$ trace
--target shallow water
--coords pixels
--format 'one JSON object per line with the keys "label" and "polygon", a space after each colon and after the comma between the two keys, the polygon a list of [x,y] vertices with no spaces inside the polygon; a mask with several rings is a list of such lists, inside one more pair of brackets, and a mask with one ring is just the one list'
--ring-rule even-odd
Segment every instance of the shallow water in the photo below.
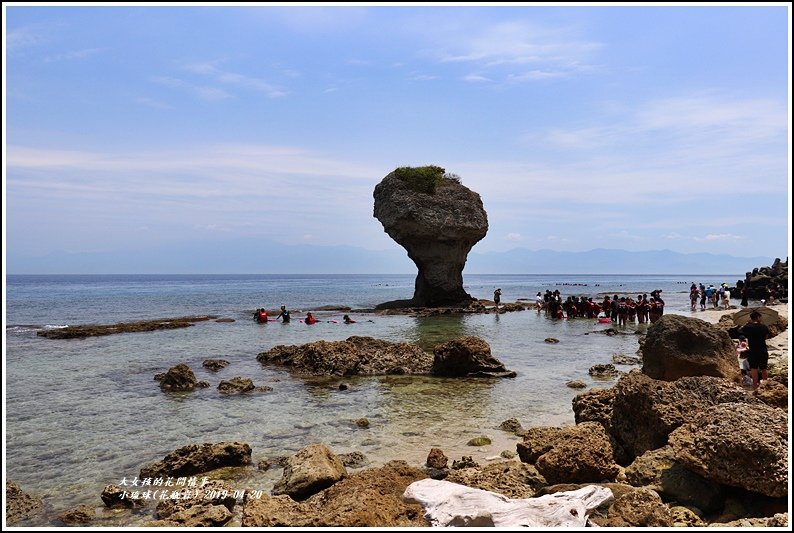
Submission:
{"label": "shallow water", "polygon": [[[348,312],[358,323],[341,324],[342,311],[316,311],[319,322],[311,327],[297,321],[302,314],[294,313],[292,323],[255,324],[250,317],[255,307],[275,309],[283,302],[296,311],[336,303],[367,309],[382,301],[411,296],[412,276],[184,276],[30,277],[10,276],[7,283],[6,372],[6,475],[28,491],[43,497],[54,513],[85,503],[101,506],[99,496],[104,486],[137,475],[141,467],[188,443],[233,440],[250,443],[254,461],[291,453],[312,442],[324,442],[337,453],[362,451],[375,466],[396,458],[420,465],[433,445],[442,448],[452,460],[467,454],[482,462],[506,449],[514,450],[517,438],[498,429],[500,422],[515,416],[525,426],[573,424],[571,401],[578,392],[564,383],[579,378],[591,386],[611,386],[614,380],[598,381],[587,375],[591,365],[611,362],[613,354],[635,354],[640,326],[626,326],[618,336],[595,333],[612,326],[585,319],[555,321],[533,312],[416,318]],[[339,391],[340,378],[302,380],[281,369],[259,365],[255,355],[279,344],[298,344],[319,340],[340,340],[354,334],[393,341],[415,342],[427,348],[460,335],[479,335],[491,345],[492,353],[519,376],[513,379],[449,379],[401,376],[344,378],[350,389]],[[595,295],[601,292],[641,293],[663,288],[668,312],[689,314],[687,295],[691,277],[604,277],[470,276],[465,287],[474,297],[489,298],[497,285],[503,289],[502,302],[534,297],[535,292],[559,288],[563,294]],[[34,335],[39,328],[193,315],[212,314],[237,320],[232,323],[200,322],[189,328],[68,340],[51,340]],[[208,380],[212,387],[185,393],[162,393],[152,376],[180,362],[188,363],[199,380]],[[238,376],[251,377],[256,385],[273,386],[273,392],[233,396],[221,395],[216,388],[220,380]],[[277,474],[250,469],[247,488],[270,490]],[[200,366],[205,358],[224,358],[232,363],[215,374]],[[470,438],[485,434],[493,439],[493,445],[481,448],[465,446]],[[723,279],[693,278],[707,283],[732,282],[742,276]],[[367,417],[369,428],[355,426],[354,419]],[[543,342],[547,336],[561,340],[557,345]]]}

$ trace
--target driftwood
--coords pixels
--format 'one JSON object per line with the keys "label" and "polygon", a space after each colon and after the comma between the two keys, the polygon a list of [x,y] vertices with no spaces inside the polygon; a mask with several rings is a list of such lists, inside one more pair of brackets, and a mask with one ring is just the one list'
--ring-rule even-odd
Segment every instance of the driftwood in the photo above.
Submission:
{"label": "driftwood", "polygon": [[425,510],[425,517],[432,526],[505,527],[521,526],[528,527],[584,527],[588,525],[588,513],[613,498],[612,490],[592,485],[573,491],[561,492],[536,498],[510,499],[503,495],[450,482],[431,479],[424,479],[407,486],[402,499],[408,503],[420,503]]}

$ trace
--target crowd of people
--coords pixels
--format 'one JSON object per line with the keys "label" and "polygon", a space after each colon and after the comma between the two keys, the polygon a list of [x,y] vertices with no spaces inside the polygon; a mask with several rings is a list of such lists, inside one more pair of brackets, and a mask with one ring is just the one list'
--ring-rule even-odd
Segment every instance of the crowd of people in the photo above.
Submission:
{"label": "crowd of people", "polygon": [[[730,306],[731,291],[726,282],[715,288],[712,283],[707,287],[701,282],[698,286],[694,281],[690,287],[690,296],[691,310],[696,311],[699,303],[701,311],[706,309],[709,302],[715,310],[721,307],[728,310]],[[746,291],[741,290],[742,300],[741,304],[744,308],[748,305]]]}
{"label": "crowd of people", "polygon": [[645,293],[637,295],[636,299],[631,296],[607,295],[602,299],[583,296],[568,296],[564,301],[559,290],[547,290],[545,294],[537,293],[536,300],[538,313],[544,311],[546,315],[554,319],[591,318],[607,319],[622,326],[628,323],[655,323],[664,313],[665,303],[661,295],[662,290],[654,290],[650,294]]}

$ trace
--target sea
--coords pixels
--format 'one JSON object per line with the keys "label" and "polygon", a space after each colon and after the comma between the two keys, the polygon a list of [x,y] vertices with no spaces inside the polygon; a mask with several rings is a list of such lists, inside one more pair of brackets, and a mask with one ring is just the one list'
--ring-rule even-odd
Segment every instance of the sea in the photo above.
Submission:
{"label": "sea", "polygon": [[[580,392],[565,385],[570,380],[583,380],[588,388],[613,386],[615,378],[592,378],[587,372],[593,365],[611,363],[614,355],[636,355],[639,337],[647,325],[626,324],[614,337],[599,332],[614,326],[589,319],[553,320],[532,310],[518,312],[420,317],[367,312],[379,303],[413,296],[414,275],[7,275],[4,350],[5,367],[5,477],[45,500],[46,516],[20,525],[54,525],[57,513],[84,504],[100,507],[103,487],[136,477],[143,466],[161,459],[171,451],[191,443],[243,441],[253,449],[253,465],[235,478],[249,490],[269,491],[280,476],[280,469],[259,470],[258,462],[294,453],[310,443],[323,442],[336,453],[362,452],[371,467],[399,458],[420,467],[432,446],[441,448],[452,461],[468,455],[483,465],[505,450],[514,451],[519,438],[498,428],[503,421],[516,417],[524,427],[574,424],[571,400]],[[345,339],[352,335],[415,343],[430,351],[434,345],[464,335],[475,335],[489,342],[493,355],[518,374],[512,379],[458,379],[415,376],[306,378],[292,375],[287,369],[259,364],[257,355],[275,346]],[[562,296],[636,295],[661,289],[667,312],[708,319],[709,314],[690,310],[688,296],[690,283],[734,285],[743,275],[686,275],[464,275],[464,289],[475,298],[492,299],[495,288],[502,288],[502,302],[533,303],[537,292],[560,290]],[[188,328],[63,340],[36,336],[39,330],[86,324],[105,324],[206,314],[234,320],[230,322],[205,321]],[[212,386],[191,392],[163,393],[153,376],[183,362]],[[223,396],[217,389],[219,381],[237,376],[250,377],[255,385],[273,387],[270,392]],[[251,319],[256,307],[277,310],[282,304],[292,311],[293,321],[258,324]],[[224,358],[231,364],[215,373],[202,367],[203,359]],[[117,525],[134,525],[152,517],[127,515],[119,516]],[[493,444],[480,447],[467,446],[469,439],[488,435]],[[310,309],[319,322],[310,326],[298,320]],[[343,324],[342,315],[349,314],[356,324]],[[370,422],[366,428],[354,423],[362,417]],[[638,366],[616,365],[624,373]]]}

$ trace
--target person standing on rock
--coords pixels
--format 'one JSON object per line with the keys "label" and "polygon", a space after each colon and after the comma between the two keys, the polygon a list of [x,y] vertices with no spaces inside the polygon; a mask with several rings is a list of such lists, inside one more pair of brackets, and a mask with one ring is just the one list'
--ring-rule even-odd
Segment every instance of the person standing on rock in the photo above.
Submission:
{"label": "person standing on rock", "polygon": [[749,347],[748,354],[749,367],[754,389],[760,385],[759,370],[761,374],[761,379],[768,380],[768,360],[769,356],[766,344],[766,340],[770,335],[770,331],[768,327],[761,323],[761,314],[757,311],[753,311],[750,315],[750,322],[742,327],[740,331],[747,339]]}
{"label": "person standing on rock", "polygon": [[501,294],[501,288],[497,288],[494,292],[494,300],[497,313],[498,313]]}

